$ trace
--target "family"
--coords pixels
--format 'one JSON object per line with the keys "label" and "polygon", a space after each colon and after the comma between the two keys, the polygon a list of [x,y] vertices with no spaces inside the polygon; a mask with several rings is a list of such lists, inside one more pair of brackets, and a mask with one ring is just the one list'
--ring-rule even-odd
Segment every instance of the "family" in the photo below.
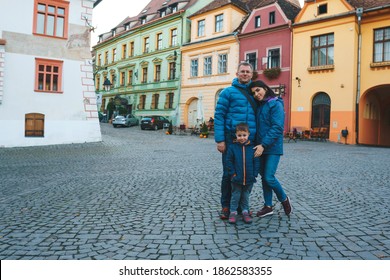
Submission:
{"label": "family", "polygon": [[244,223],[252,223],[249,201],[253,185],[260,173],[264,203],[261,209],[256,213],[256,217],[264,217],[273,214],[273,192],[281,203],[286,215],[290,215],[292,211],[291,203],[282,186],[275,176],[280,158],[283,153],[284,107],[283,100],[277,96],[265,83],[259,80],[252,81],[253,73],[252,65],[246,62],[242,62],[238,66],[237,72],[231,86],[224,89],[220,94],[215,111],[214,122],[215,140],[217,144],[217,149],[222,155],[223,174],[221,184],[221,202],[222,210],[219,217],[224,220],[228,219],[230,224],[235,224],[241,212]]}

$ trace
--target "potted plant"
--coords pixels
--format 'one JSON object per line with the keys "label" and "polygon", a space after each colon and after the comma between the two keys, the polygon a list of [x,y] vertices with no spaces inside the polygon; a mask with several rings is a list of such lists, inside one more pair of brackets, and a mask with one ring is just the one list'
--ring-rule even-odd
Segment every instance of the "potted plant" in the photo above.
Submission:
{"label": "potted plant", "polygon": [[204,121],[200,128],[200,138],[208,138],[209,132],[208,127]]}
{"label": "potted plant", "polygon": [[264,76],[265,76],[269,79],[271,79],[269,80],[275,79],[280,75],[281,71],[282,70],[278,67],[274,67],[272,68],[268,68],[263,70],[263,72]]}
{"label": "potted plant", "polygon": [[171,135],[173,132],[173,128],[172,121],[170,121],[169,124],[168,129],[166,133],[167,135]]}

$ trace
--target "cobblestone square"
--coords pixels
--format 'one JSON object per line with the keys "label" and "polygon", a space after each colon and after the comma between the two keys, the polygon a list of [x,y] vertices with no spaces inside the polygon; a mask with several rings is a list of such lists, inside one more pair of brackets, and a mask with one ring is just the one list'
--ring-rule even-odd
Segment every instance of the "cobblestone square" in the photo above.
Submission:
{"label": "cobblestone square", "polygon": [[[141,259],[164,260],[221,260],[225,259],[276,260],[282,259],[307,260],[367,260],[390,259],[390,174],[390,149],[319,142],[302,141],[285,143],[285,154],[281,160],[277,175],[293,203],[294,211],[290,218],[285,216],[280,204],[274,198],[275,208],[274,214],[261,219],[255,217],[253,224],[247,225],[240,220],[235,226],[219,219],[220,200],[221,157],[212,138],[204,139],[188,135],[165,135],[164,131],[142,131],[139,127],[115,128],[108,124],[101,124],[103,142],[97,143],[0,149],[0,259],[21,260],[91,260],[136,260]],[[251,208],[256,212],[262,205],[260,182],[256,182],[251,198]]]}

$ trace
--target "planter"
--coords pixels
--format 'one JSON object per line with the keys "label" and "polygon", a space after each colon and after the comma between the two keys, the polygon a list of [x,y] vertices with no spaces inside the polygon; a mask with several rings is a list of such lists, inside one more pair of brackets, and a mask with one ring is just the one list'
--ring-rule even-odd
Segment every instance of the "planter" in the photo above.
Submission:
{"label": "planter", "polygon": [[281,74],[281,69],[278,67],[274,67],[276,68],[268,68],[264,70],[263,71],[264,76],[268,78],[269,80],[276,79],[278,76],[279,78],[280,72]]}

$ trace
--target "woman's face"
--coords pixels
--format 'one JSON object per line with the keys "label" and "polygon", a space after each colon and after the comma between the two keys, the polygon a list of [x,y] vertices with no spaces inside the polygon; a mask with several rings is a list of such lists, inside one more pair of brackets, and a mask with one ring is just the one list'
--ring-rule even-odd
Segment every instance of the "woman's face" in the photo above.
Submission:
{"label": "woman's face", "polygon": [[264,98],[266,94],[266,90],[264,88],[260,87],[253,87],[251,90],[255,99],[259,101],[262,101]]}

